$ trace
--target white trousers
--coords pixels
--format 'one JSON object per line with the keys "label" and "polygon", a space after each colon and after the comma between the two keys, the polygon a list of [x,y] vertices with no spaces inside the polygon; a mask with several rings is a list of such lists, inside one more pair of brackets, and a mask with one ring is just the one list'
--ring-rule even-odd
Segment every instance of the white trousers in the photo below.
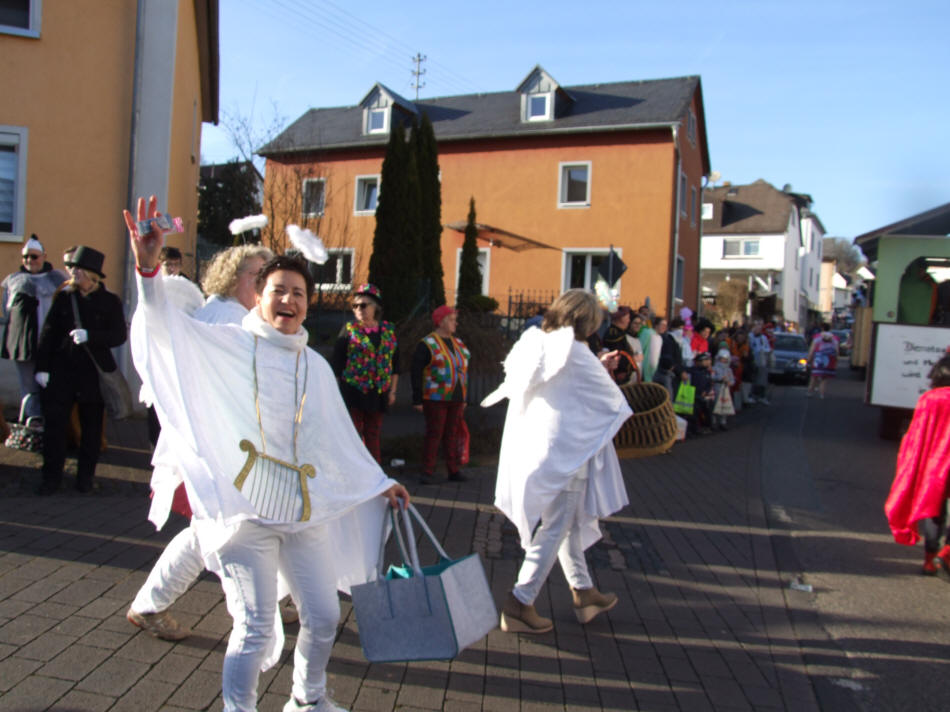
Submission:
{"label": "white trousers", "polygon": [[277,605],[277,574],[279,570],[289,584],[291,594],[299,609],[300,629],[295,650],[292,695],[301,702],[313,702],[326,695],[326,671],[340,616],[333,552],[326,527],[315,525],[294,534],[282,533],[252,522],[245,522],[218,553],[223,571],[222,582],[229,612],[234,620],[223,668],[222,693],[225,712],[252,711],[256,709],[258,677],[274,630]]}
{"label": "white trousers", "polygon": [[172,605],[194,582],[205,568],[195,533],[189,525],[180,532],[170,541],[152,569],[145,583],[138,592],[132,604],[132,609],[138,613],[146,614],[164,611]]}
{"label": "white trousers", "polygon": [[556,560],[560,562],[564,574],[570,586],[576,589],[587,589],[593,587],[581,541],[580,526],[586,478],[575,477],[567,488],[558,494],[542,514],[541,523],[534,533],[530,545],[526,548],[525,558],[519,572],[513,595],[524,605],[533,605]]}

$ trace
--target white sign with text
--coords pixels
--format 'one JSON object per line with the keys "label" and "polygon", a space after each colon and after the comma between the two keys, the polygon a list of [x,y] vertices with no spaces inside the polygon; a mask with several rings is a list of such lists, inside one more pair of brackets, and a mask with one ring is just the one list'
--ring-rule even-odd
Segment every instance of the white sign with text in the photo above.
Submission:
{"label": "white sign with text", "polygon": [[877,335],[875,348],[870,401],[872,405],[914,409],[920,395],[929,389],[930,384],[928,375],[933,365],[945,354],[950,343],[950,329],[944,327],[891,324],[877,324]]}

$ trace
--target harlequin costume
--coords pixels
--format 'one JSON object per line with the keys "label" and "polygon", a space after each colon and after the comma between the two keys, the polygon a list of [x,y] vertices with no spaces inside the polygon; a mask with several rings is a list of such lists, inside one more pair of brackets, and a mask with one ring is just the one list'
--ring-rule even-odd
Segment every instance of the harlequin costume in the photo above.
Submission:
{"label": "harlequin costume", "polygon": [[[414,405],[422,405],[426,421],[426,429],[423,454],[423,480],[433,477],[440,442],[443,447],[449,478],[458,480],[465,435],[463,415],[467,395],[469,351],[462,341],[453,335],[443,338],[434,331],[422,339],[417,346],[413,356],[411,375]],[[455,311],[443,305],[433,312],[433,322],[438,327],[446,317]]]}
{"label": "harlequin costume", "polygon": [[919,399],[909,428],[902,440],[897,459],[896,475],[884,508],[895,542],[912,546],[921,538],[917,528],[922,520],[938,517],[946,512],[948,476],[950,469],[950,386],[927,391]]}
{"label": "harlequin costume", "polygon": [[[388,411],[390,391],[398,374],[399,353],[394,324],[387,321],[380,321],[377,326],[368,327],[356,320],[347,324],[334,347],[331,364],[339,382],[340,391],[356,428],[367,448],[377,461],[381,463],[380,440],[380,429],[383,414]],[[381,303],[381,293],[375,285],[367,284],[357,289],[356,294],[371,297],[377,304]]]}

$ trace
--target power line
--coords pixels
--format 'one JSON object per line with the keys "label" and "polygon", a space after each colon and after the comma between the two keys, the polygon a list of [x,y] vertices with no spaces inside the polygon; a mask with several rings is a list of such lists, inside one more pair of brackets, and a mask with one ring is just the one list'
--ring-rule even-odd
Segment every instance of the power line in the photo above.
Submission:
{"label": "power line", "polygon": [[[405,71],[405,64],[387,53],[378,51],[365,43],[365,38],[359,35],[355,37],[347,31],[343,31],[326,22],[318,15],[314,15],[306,9],[302,9],[298,6],[296,7],[288,6],[286,0],[272,0],[272,4],[278,5],[286,11],[311,24],[321,27],[335,36],[338,40],[342,40],[345,45],[349,45],[357,48],[364,54],[369,51],[376,55],[379,59],[390,64],[395,68]],[[298,27],[298,29],[305,30],[305,28]]]}
{"label": "power line", "polygon": [[[336,4],[330,0],[321,0],[324,6],[327,6],[337,13],[346,17],[376,34],[386,38],[392,43],[398,46],[404,51],[409,52],[414,51],[411,47],[398,38],[371,24]],[[457,81],[455,83],[467,84],[473,87],[479,86],[462,75],[458,74],[445,67],[445,73],[449,75],[453,75]]]}
{"label": "power line", "polygon": [[[273,0],[269,3],[249,5],[256,11],[263,11],[279,22],[289,26],[310,40],[316,33],[325,44],[330,44],[351,55],[355,54],[364,60],[368,55],[394,69],[398,69],[401,76],[406,71],[405,56],[414,52],[401,41],[341,8],[328,0],[324,0],[325,12],[320,11],[308,0]],[[418,89],[429,83],[450,88],[447,93],[470,93],[473,89],[480,91],[475,83],[450,70],[444,70],[427,76],[427,82],[419,82],[417,72],[427,73],[417,63],[414,71],[410,68],[410,75],[416,77],[417,81],[397,82],[399,88],[415,89],[418,100]],[[440,65],[428,60],[433,69]]]}
{"label": "power line", "polygon": [[[355,31],[360,37],[377,37],[387,40],[387,51],[395,51],[389,48],[393,44],[398,52],[405,53],[413,53],[414,49],[392,35],[360,18],[329,0],[322,0],[322,4],[332,12],[336,14],[335,25],[344,27],[351,32]],[[428,60],[433,69],[438,69],[441,75],[430,75],[430,79],[437,83],[442,83],[461,93],[480,90],[481,86],[466,77],[432,60]]]}

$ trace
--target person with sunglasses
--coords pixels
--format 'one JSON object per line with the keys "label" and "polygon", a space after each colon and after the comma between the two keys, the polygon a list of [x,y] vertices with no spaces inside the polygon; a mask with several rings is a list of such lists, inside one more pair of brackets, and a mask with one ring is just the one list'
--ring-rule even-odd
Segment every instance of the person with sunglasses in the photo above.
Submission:
{"label": "person with sunglasses", "polygon": [[4,293],[3,304],[4,327],[3,340],[0,346],[0,357],[13,360],[16,364],[20,384],[21,398],[21,414],[25,423],[29,418],[41,416],[40,387],[35,380],[35,357],[39,335],[57,288],[67,280],[67,274],[53,268],[46,258],[44,247],[34,233],[24,246],[21,255],[21,265],[18,271],[6,277],[2,283]]}
{"label": "person with sunglasses", "polygon": [[382,296],[378,287],[367,283],[357,288],[352,304],[355,319],[347,324],[335,345],[331,363],[340,385],[341,393],[358,433],[372,456],[381,464],[380,433],[383,415],[395,401],[399,372],[399,350],[393,324],[382,319]]}

